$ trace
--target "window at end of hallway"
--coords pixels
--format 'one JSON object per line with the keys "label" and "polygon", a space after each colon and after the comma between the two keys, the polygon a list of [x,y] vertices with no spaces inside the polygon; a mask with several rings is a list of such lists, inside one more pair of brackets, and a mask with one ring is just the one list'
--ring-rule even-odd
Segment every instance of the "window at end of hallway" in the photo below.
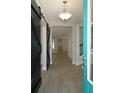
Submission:
{"label": "window at end of hallway", "polygon": [[55,49],[55,42],[56,41],[52,40],[52,49]]}

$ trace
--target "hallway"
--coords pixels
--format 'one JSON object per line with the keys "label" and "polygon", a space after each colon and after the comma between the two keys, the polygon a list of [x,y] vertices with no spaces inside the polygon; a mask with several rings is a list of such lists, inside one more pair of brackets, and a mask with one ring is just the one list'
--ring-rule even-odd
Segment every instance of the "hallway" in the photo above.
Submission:
{"label": "hallway", "polygon": [[82,77],[81,73],[82,70],[80,66],[77,66],[73,65],[68,57],[66,52],[59,51],[58,53],[54,53],[53,56],[53,63],[50,67],[48,71],[42,71],[42,86],[40,88],[38,93],[82,93]]}

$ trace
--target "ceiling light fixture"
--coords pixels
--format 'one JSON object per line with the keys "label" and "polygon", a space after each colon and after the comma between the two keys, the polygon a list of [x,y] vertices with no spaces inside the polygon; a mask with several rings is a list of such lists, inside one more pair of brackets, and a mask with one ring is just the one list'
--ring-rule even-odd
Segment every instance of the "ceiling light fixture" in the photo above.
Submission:
{"label": "ceiling light fixture", "polygon": [[63,1],[64,7],[64,8],[63,12],[59,14],[59,18],[60,18],[65,21],[69,20],[70,19],[72,15],[68,12],[67,11],[66,5],[67,1],[65,0]]}

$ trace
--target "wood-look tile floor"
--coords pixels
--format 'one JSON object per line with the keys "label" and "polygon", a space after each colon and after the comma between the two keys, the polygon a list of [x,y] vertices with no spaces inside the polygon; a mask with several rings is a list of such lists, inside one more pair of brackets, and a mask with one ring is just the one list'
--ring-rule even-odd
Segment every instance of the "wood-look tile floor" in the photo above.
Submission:
{"label": "wood-look tile floor", "polygon": [[40,88],[38,93],[82,93],[82,71],[80,66],[77,66],[73,65],[67,56],[67,54],[68,53],[60,51],[62,52],[60,52],[55,54],[53,54],[53,63],[50,67],[48,71],[42,71],[41,75],[42,77],[42,84]]}

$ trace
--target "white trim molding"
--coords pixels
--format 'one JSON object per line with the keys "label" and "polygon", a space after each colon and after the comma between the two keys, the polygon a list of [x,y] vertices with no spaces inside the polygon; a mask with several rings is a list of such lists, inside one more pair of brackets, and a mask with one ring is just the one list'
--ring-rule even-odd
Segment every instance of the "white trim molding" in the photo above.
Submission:
{"label": "white trim molding", "polygon": [[46,67],[42,67],[42,70],[47,70],[47,68]]}

